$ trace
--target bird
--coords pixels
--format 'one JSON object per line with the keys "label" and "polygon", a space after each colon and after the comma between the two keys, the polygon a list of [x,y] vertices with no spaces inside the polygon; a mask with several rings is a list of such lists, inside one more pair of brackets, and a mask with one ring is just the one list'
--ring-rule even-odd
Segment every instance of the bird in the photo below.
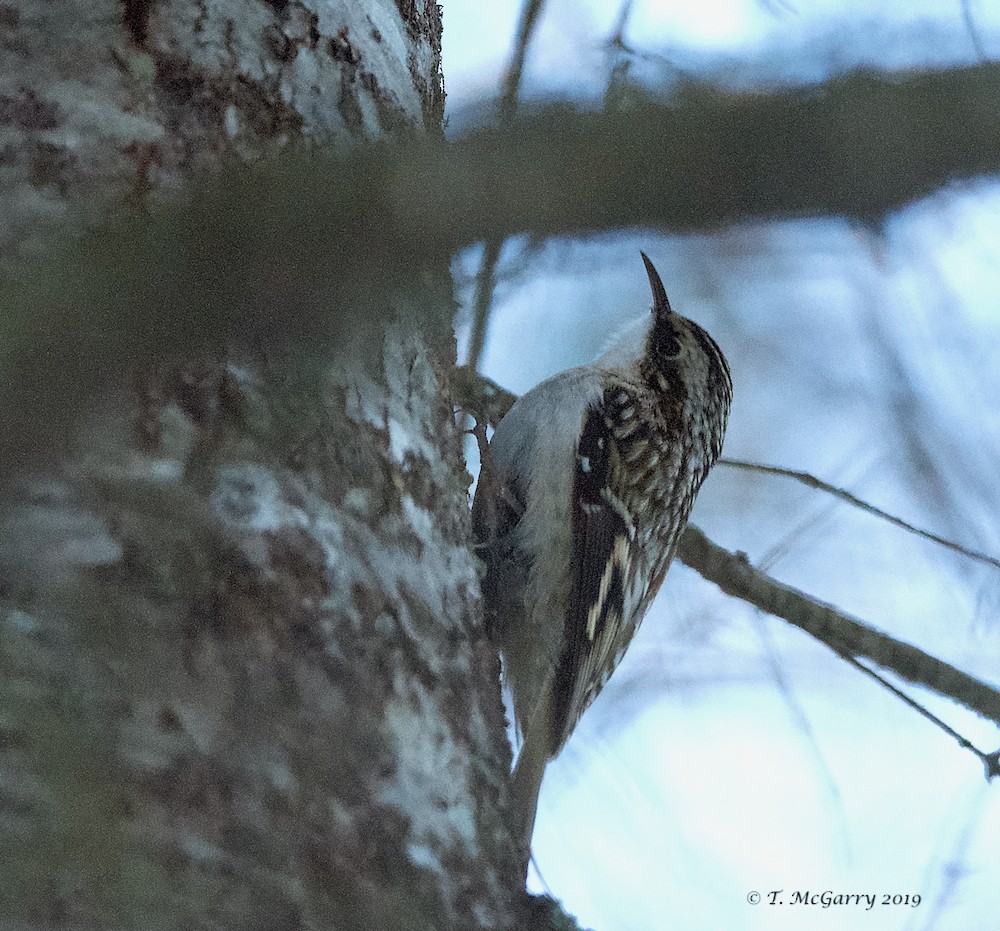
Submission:
{"label": "bird", "polygon": [[472,533],[476,553],[485,565],[482,580],[486,632],[500,652],[502,674],[512,697],[514,723],[522,744],[512,772],[512,828],[526,874],[541,782],[548,762],[557,755],[620,661],[664,579],[698,491],[721,452],[732,396],[732,380],[727,360],[713,338],[696,323],[673,311],[657,270],[645,252],[641,252],[652,294],[652,310],[627,326],[593,362],[555,374],[520,397],[500,421],[485,452],[472,509]]}

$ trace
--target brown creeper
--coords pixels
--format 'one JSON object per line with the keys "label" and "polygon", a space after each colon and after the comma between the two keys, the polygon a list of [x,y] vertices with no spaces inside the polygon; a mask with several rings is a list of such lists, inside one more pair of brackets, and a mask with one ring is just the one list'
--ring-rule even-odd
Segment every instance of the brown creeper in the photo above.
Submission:
{"label": "brown creeper", "polygon": [[473,507],[473,531],[486,568],[483,584],[488,630],[502,652],[504,673],[512,693],[515,721],[523,741],[513,775],[515,812],[527,862],[541,778],[548,760],[559,752],[581,716],[614,671],[664,578],[700,485],[720,454],[733,390],[728,365],[717,344],[701,327],[672,311],[660,277],[646,254],[642,253],[652,291],[652,313],[633,323],[594,363],[558,373],[521,397],[497,426]]}

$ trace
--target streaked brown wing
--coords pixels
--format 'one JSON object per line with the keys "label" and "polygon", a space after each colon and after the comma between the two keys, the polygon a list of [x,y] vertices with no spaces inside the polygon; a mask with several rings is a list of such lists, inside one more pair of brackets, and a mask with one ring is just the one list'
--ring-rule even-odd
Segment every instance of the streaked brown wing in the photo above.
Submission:
{"label": "streaked brown wing", "polygon": [[571,560],[571,589],[563,649],[555,674],[552,729],[553,755],[562,746],[576,722],[609,675],[615,659],[612,649],[621,628],[634,528],[631,516],[613,486],[620,454],[613,429],[615,409],[628,399],[621,389],[609,389],[599,404],[587,411],[575,462],[573,490],[573,550]]}

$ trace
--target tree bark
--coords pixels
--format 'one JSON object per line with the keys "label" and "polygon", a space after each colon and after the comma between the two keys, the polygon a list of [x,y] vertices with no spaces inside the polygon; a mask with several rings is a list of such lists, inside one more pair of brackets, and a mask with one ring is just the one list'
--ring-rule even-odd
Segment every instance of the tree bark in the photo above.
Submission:
{"label": "tree bark", "polygon": [[232,159],[253,159],[302,138],[342,150],[373,139],[406,137],[420,131],[440,136],[444,101],[440,64],[440,11],[436,4],[412,0],[321,3],[316,0],[96,0],[67,0],[56,7],[44,0],[24,0],[18,4],[0,3],[0,129],[3,133],[3,156],[0,160],[0,213],[6,221],[0,235],[0,256],[43,245],[49,233],[105,213],[118,201],[141,201],[179,187],[197,171],[210,170]]}
{"label": "tree bark", "polygon": [[[494,655],[481,644],[478,584],[467,541],[467,477],[444,376],[454,359],[448,267],[420,262],[402,279],[365,297],[352,285],[364,333],[311,342],[290,334],[212,330],[211,305],[233,300],[222,284],[262,274],[260,254],[229,255],[217,244],[232,216],[222,213],[202,252],[179,237],[156,240],[163,254],[102,285],[149,330],[163,306],[202,308],[209,336],[169,351],[115,355],[131,337],[91,319],[102,286],[68,272],[59,313],[27,319],[10,336],[8,396],[18,399],[26,443],[5,492],[0,571],[2,618],[0,709],[0,922],[7,928],[513,928],[524,903],[505,819],[509,758]],[[0,170],[0,254],[8,275],[31,283],[30,260],[53,249],[53,236],[174,199],[196,177],[228,163],[272,158],[292,144],[348,151],[369,140],[441,134],[440,9],[416,0],[322,3],[312,0],[93,0],[0,5],[0,130],[5,135]],[[260,288],[279,305],[336,299],[336,289],[301,295],[322,256],[282,255]],[[29,434],[50,383],[59,401],[48,428]],[[74,321],[100,380],[71,365],[77,335],[65,322]],[[202,277],[169,276],[182,254],[207,266]],[[324,282],[359,280],[334,254]],[[134,303],[146,274],[166,288]]]}

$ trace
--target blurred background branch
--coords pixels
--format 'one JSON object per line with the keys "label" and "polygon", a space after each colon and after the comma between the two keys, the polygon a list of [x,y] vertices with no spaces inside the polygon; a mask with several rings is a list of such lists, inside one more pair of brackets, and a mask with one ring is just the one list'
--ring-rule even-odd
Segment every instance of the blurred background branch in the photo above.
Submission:
{"label": "blurred background branch", "polygon": [[[284,340],[321,331],[351,302],[330,295],[350,291],[356,299],[405,267],[446,259],[468,243],[527,231],[541,236],[643,225],[674,231],[711,229],[726,223],[781,216],[834,214],[877,222],[890,211],[947,184],[1000,171],[1000,114],[994,104],[1000,66],[990,64],[938,73],[881,77],[857,74],[832,81],[819,90],[736,96],[705,85],[687,87],[671,105],[646,101],[617,112],[591,113],[550,106],[500,126],[474,131],[454,142],[382,149],[351,158],[312,157],[237,169],[173,205],[149,228],[128,222],[94,234],[80,252],[60,255],[38,275],[9,281],[0,299],[7,330],[5,372],[27,360],[5,393],[8,438],[16,416],[28,434],[54,421],[23,402],[14,405],[10,390],[34,397],[43,371],[22,353],[58,358],[68,377],[64,389],[78,399],[128,344],[129,356],[154,359],[189,347],[189,340],[218,345],[230,333]],[[290,263],[302,267],[302,252],[325,256],[312,280],[300,280],[292,302],[269,299]],[[163,301],[162,313],[136,318],[132,308],[179,290],[165,283],[178,259],[188,264],[191,300]],[[70,280],[83,280],[93,293],[66,300]],[[52,385],[49,414],[67,408],[65,395]],[[58,335],[68,330],[77,335],[70,345]],[[17,443],[20,456],[37,447]]]}
{"label": "blurred background branch", "polygon": [[471,225],[500,232],[565,233],[644,225],[675,231],[707,229],[730,222],[790,216],[837,215],[877,224],[890,212],[949,183],[995,173],[1000,169],[1000,118],[992,104],[1000,79],[1000,65],[989,64],[942,72],[896,75],[852,74],[813,89],[749,95],[727,93],[709,85],[689,84],[668,103],[636,99],[627,110],[601,113],[574,112],[566,107],[536,107],[507,127],[478,129],[458,139],[435,165],[415,175],[425,193],[418,203],[426,206],[429,193],[446,187],[448,196],[438,202],[466,242],[477,237],[461,232]]}
{"label": "blurred background branch", "polygon": [[[498,106],[498,125],[502,127],[507,125],[515,115],[529,46],[544,6],[544,0],[525,0],[521,12],[510,61],[504,78],[502,91]],[[473,318],[467,353],[467,362],[474,371],[478,368],[485,343],[495,281],[495,273],[503,243],[500,237],[488,236],[484,242],[483,253],[476,279],[476,286],[473,301]]]}

